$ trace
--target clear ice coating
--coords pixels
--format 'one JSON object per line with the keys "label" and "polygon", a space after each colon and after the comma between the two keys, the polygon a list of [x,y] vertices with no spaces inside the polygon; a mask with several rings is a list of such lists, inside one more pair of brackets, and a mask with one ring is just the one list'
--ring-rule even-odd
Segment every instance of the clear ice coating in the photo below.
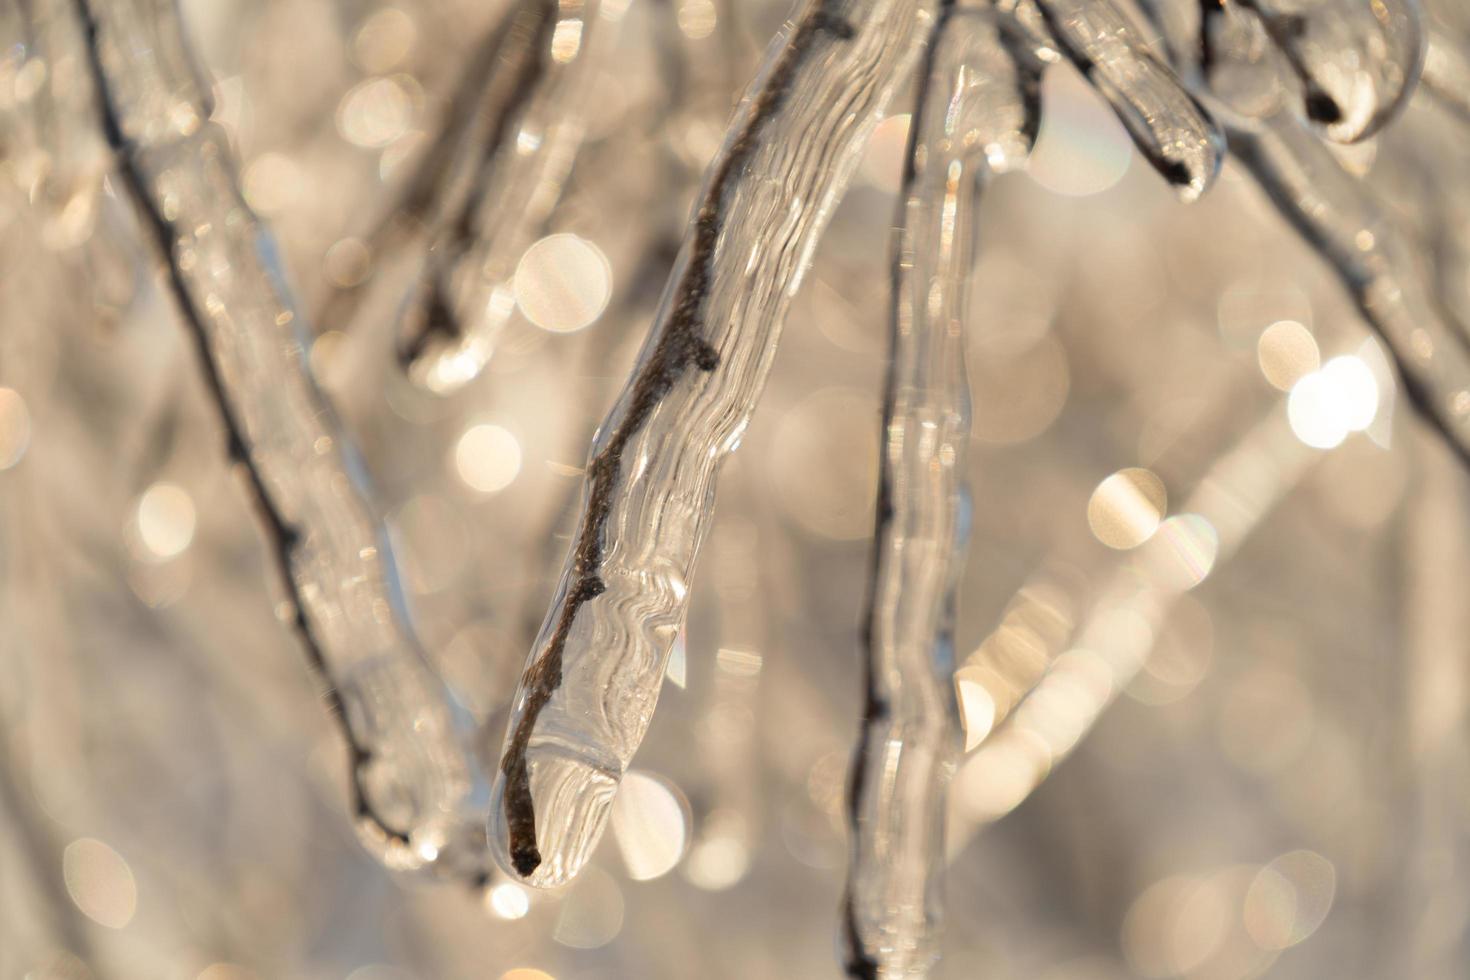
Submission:
{"label": "clear ice coating", "polygon": [[[1364,181],[1346,170],[1316,134],[1333,135],[1317,127],[1307,128],[1280,104],[1257,120],[1242,120],[1228,129],[1229,151],[1261,188],[1285,220],[1333,267],[1370,327],[1388,343],[1410,401],[1463,458],[1470,459],[1470,340],[1426,277],[1416,236]],[[1199,49],[1192,52],[1173,45],[1178,58],[1197,57],[1205,84],[1218,84],[1222,77],[1238,77],[1262,66],[1250,47],[1215,45],[1209,23],[1238,15],[1208,7],[1202,17]],[[1385,31],[1396,25],[1418,38],[1417,6],[1388,4],[1373,8]],[[1452,93],[1460,66],[1451,54],[1433,58],[1435,79]],[[1388,104],[1376,105],[1370,133],[1403,107],[1408,92],[1401,92]],[[1451,112],[1459,112],[1455,97],[1429,90]],[[1326,3],[1312,6],[1324,16],[1338,4]],[[1236,102],[1232,92],[1210,92],[1228,103]],[[1418,78],[1418,67],[1406,68],[1410,87]],[[1337,59],[1352,63],[1351,48],[1343,48]],[[1156,22],[1168,24],[1160,9],[1153,9]],[[1231,75],[1233,59],[1247,59]],[[1452,45],[1442,41],[1440,50],[1452,50]]]}
{"label": "clear ice coating", "polygon": [[[1255,16],[1297,80],[1303,114],[1331,140],[1350,143],[1372,135],[1394,116],[1417,82],[1424,58],[1425,38],[1417,0],[1239,0],[1242,8]],[[1211,2],[1202,9],[1218,10]]]}
{"label": "clear ice coating", "polygon": [[[1280,110],[1300,87],[1281,63],[1282,55],[1273,45],[1260,20],[1236,4],[1218,4],[1206,1],[1196,6],[1197,20],[1188,28],[1188,36],[1170,44],[1176,61],[1190,62],[1209,93],[1234,112],[1246,117],[1259,118]],[[1170,22],[1162,8],[1154,7],[1151,11],[1156,21]]]}
{"label": "clear ice coating", "polygon": [[243,201],[227,136],[209,117],[172,0],[75,0],[73,10],[84,29],[105,129],[116,148],[120,175],[166,263],[169,283],[197,345],[208,387],[224,418],[232,457],[241,464],[258,504],[264,531],[279,563],[294,617],[311,657],[324,676],[352,750],[356,803],[362,837],[389,865],[477,877],[485,871],[483,823],[489,790],[468,750],[470,721],[426,660],[412,627],[384,527],[375,516],[362,464],[308,369],[307,338],[279,273],[272,240]]}
{"label": "clear ice coating", "polygon": [[1259,130],[1231,129],[1231,153],[1248,171],[1287,222],[1333,267],[1367,322],[1387,344],[1398,367],[1407,396],[1425,418],[1439,429],[1460,456],[1470,461],[1470,347],[1464,334],[1452,323],[1425,280],[1412,236],[1381,208],[1368,187],[1344,169],[1314,134],[1284,112],[1265,120]]}
{"label": "clear ice coating", "polygon": [[[215,124],[171,2],[152,0],[33,0],[0,6],[0,152],[51,221],[50,245],[87,239],[106,162],[105,142],[71,120],[101,112],[128,191],[157,243],[238,459],[256,497],[304,641],[325,678],[352,748],[360,827],[389,865],[482,877],[487,839],[504,867],[537,885],[561,884],[578,871],[601,835],[614,792],[651,718],[711,513],[721,460],[735,448],[763,387],[790,300],[863,143],[942,10],[923,70],[902,205],[869,625],[867,711],[852,775],[853,856],[844,921],[848,971],[857,976],[922,977],[937,958],[945,792],[958,744],[950,623],[968,508],[962,484],[969,412],[961,327],[977,183],[1024,160],[1036,131],[1040,67],[1065,53],[1110,101],[1146,157],[1190,198],[1203,192],[1219,167],[1223,137],[1118,7],[1103,0],[1001,0],[980,10],[934,0],[811,0],[773,50],[715,163],[657,321],[633,376],[593,447],[580,530],[516,697],[493,796],[469,745],[472,722],[428,664],[413,630],[359,460],[307,369],[305,333],[278,272],[270,238],[242,200],[226,133]],[[1429,96],[1470,117],[1470,68],[1453,38],[1422,27],[1413,0],[1203,0],[1188,31],[1164,30],[1183,72],[1240,117],[1229,145],[1280,212],[1332,266],[1399,362],[1410,398],[1470,460],[1470,348],[1454,302],[1425,278],[1425,252],[1399,201],[1387,208],[1317,137],[1347,142],[1370,136],[1402,106],[1420,70]],[[439,155],[432,151],[403,206],[433,244],[403,351],[418,382],[448,392],[481,371],[511,304],[512,267],[557,198],[579,138],[598,46],[608,32],[594,0],[522,0],[511,9],[473,63]],[[1007,687],[992,714],[1046,749],[1046,771],[1070,752],[1149,654],[1148,645],[1186,584],[1145,560],[1120,570],[1070,648],[1029,673],[979,661]],[[1215,562],[1237,547],[1315,459],[1276,412],[1212,467],[1184,509],[1211,529]],[[710,714],[753,698],[759,653],[722,649]],[[753,782],[751,749],[710,728],[694,744],[712,769]],[[722,797],[705,842],[748,844],[749,789]],[[72,52],[99,86],[59,86],[54,68]],[[1151,627],[1119,638],[1111,623],[1120,611]],[[756,619],[736,602],[723,616]],[[1172,15],[1192,0],[1149,8]]]}
{"label": "clear ice coating", "polygon": [[843,920],[846,969],[853,977],[923,977],[939,956],[946,790],[961,742],[953,682],[952,624],[957,580],[963,566],[969,507],[964,478],[971,427],[964,327],[978,185],[989,173],[1021,165],[1035,137],[1037,77],[1027,48],[1011,44],[1004,32],[1013,28],[989,11],[945,8],[925,58],[911,133],[896,247],[892,325],[884,410],[873,571],[866,629],[866,705],[849,787],[851,857]]}
{"label": "clear ice coating", "polygon": [[458,151],[470,157],[471,176],[463,200],[433,231],[424,270],[411,301],[399,343],[400,356],[413,380],[436,393],[450,394],[478,376],[492,356],[496,342],[515,309],[513,280],[518,260],[540,232],[559,198],[580,144],[600,58],[607,50],[616,24],[601,17],[599,0],[521,0],[508,14],[493,39],[494,70],[487,75],[472,129]]}
{"label": "clear ice coating", "polygon": [[1273,113],[1288,103],[1326,138],[1349,144],[1371,136],[1398,112],[1414,88],[1425,62],[1425,30],[1416,0],[1259,0],[1182,2],[1144,0],[1142,8],[1161,31],[1177,69],[1203,82],[1212,96],[1236,113],[1256,119]]}
{"label": "clear ice coating", "polygon": [[895,88],[905,81],[934,16],[934,0],[812,0],[776,42],[713,165],[662,307],[627,386],[594,440],[587,471],[584,506],[565,570],[515,697],[491,805],[491,850],[507,870],[535,885],[559,885],[580,871],[605,828],[616,785],[651,721],[672,643],[686,613],[690,577],[710,520],[719,464],[737,445],[763,387],[791,297],[798,287],[828,217]]}
{"label": "clear ice coating", "polygon": [[1108,101],[1144,157],[1187,200],[1197,199],[1213,182],[1225,153],[1224,137],[1209,113],[1197,102],[1171,70],[1154,56],[1131,21],[1109,0],[1020,0],[1019,8],[1035,3],[1059,50],[1084,74],[1097,91]]}

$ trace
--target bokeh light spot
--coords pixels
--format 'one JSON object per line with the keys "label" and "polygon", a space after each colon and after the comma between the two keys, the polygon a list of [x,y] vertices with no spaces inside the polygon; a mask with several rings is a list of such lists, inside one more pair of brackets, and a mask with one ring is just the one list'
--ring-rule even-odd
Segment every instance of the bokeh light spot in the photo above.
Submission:
{"label": "bokeh light spot", "polygon": [[29,446],[31,435],[31,419],[25,399],[16,390],[6,387],[0,387],[0,470],[9,469],[21,460]]}
{"label": "bokeh light spot", "polygon": [[530,907],[530,898],[525,888],[513,882],[503,882],[491,888],[486,895],[486,905],[497,917],[508,920],[517,920],[528,914]]}
{"label": "bokeh light spot", "polygon": [[1047,108],[1026,171],[1036,183],[1058,194],[1075,197],[1097,194],[1114,186],[1128,170],[1133,154],[1132,145],[1120,124],[1102,101],[1075,72],[1058,70],[1046,73],[1043,85],[1043,99]]}
{"label": "bokeh light spot", "polygon": [[142,557],[154,560],[164,560],[178,556],[189,547],[194,537],[196,525],[196,512],[191,496],[180,487],[171,483],[161,482],[150,486],[139,500],[136,512],[136,527],[138,539],[144,550]]}
{"label": "bokeh light spot", "polygon": [[1320,354],[1315,338],[1305,326],[1295,320],[1282,320],[1269,325],[1260,335],[1257,345],[1257,355],[1260,368],[1267,381],[1280,391],[1290,391],[1297,382],[1320,366]]}
{"label": "bokeh light spot", "polygon": [[515,480],[521,469],[522,454],[519,442],[507,429],[494,424],[482,423],[469,427],[457,441],[454,453],[454,467],[461,480],[470,488],[482,493],[493,493],[502,490]]}
{"label": "bokeh light spot", "polygon": [[997,721],[998,708],[994,697],[983,682],[983,677],[972,669],[962,668],[955,678],[957,696],[965,738],[965,750],[970,751],[979,746],[989,734]]}
{"label": "bokeh light spot", "polygon": [[337,128],[345,139],[357,146],[367,148],[382,148],[406,134],[411,124],[413,115],[413,101],[409,93],[397,78],[371,78],[357,85],[344,96],[337,112]]}
{"label": "bokeh light spot", "polygon": [[514,295],[520,309],[529,321],[545,330],[556,333],[576,332],[592,324],[605,310],[612,293],[612,272],[606,256],[595,244],[574,234],[562,233],[543,238],[531,246],[521,258],[514,276]]}
{"label": "bokeh light spot", "polygon": [[130,923],[136,912],[138,895],[133,873],[124,858],[108,845],[94,838],[82,838],[68,844],[63,853],[63,878],[67,891],[77,908],[90,919],[107,928],[122,929]]}
{"label": "bokeh light spot", "polygon": [[859,172],[864,181],[876,188],[889,193],[897,193],[900,188],[908,142],[908,135],[911,124],[911,115],[906,112],[887,116],[875,129],[860,165]]}
{"label": "bokeh light spot", "polygon": [[1143,468],[1127,468],[1114,473],[1102,481],[1092,494],[1087,507],[1087,519],[1094,536],[1103,544],[1118,550],[1135,548],[1148,540],[1159,526],[1167,510],[1167,493],[1162,480],[1151,471]]}
{"label": "bokeh light spot", "polygon": [[1306,445],[1321,449],[1336,449],[1351,433],[1362,431],[1371,425],[1378,412],[1379,402],[1378,385],[1371,368],[1358,356],[1346,355],[1331,359],[1319,370],[1305,375],[1292,387],[1288,402],[1288,419],[1293,432]]}
{"label": "bokeh light spot", "polygon": [[600,948],[615,939],[623,926],[625,904],[621,889],[609,874],[595,867],[586,870],[565,897],[553,933],[555,941],[570,948],[590,950]]}
{"label": "bokeh light spot", "polygon": [[1203,582],[1213,569],[1219,552],[1219,534],[1209,520],[1199,514],[1180,514],[1169,518],[1161,524],[1147,550],[1146,561],[1163,586],[1183,590],[1192,588]]}
{"label": "bokeh light spot", "polygon": [[611,819],[613,834],[631,879],[642,881],[658,878],[672,870],[684,855],[687,845],[690,819],[687,806],[678,790],[661,777],[634,769],[625,775],[612,807]]}
{"label": "bokeh light spot", "polygon": [[1297,850],[1277,858],[1259,871],[1246,895],[1243,912],[1246,929],[1254,942],[1266,950],[1281,950],[1300,943],[1317,931],[1330,913],[1335,895],[1336,873],[1333,864],[1321,855],[1309,850]]}

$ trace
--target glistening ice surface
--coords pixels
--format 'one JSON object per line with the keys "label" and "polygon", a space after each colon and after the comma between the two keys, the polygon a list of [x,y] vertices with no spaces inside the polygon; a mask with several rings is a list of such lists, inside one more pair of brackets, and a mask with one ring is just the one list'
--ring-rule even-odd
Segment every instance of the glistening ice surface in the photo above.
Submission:
{"label": "glistening ice surface", "polygon": [[[607,792],[538,799],[538,832],[604,806],[608,831],[563,889],[528,889],[489,863],[482,832],[516,687],[575,542],[591,435],[633,373],[708,179],[733,134],[731,113],[785,19],[848,5],[705,2],[184,2],[185,49],[166,3],[96,3],[102,71],[131,145],[109,146],[74,1],[0,7],[0,310],[0,663],[10,680],[0,697],[0,976],[510,978],[837,975],[843,875],[903,886],[864,915],[890,976],[942,953],[932,977],[1463,976],[1463,833],[1465,485],[1449,451],[1463,425],[1466,247],[1465,12],[1456,4],[1257,3],[1201,28],[1197,3],[1150,3],[1163,44],[1129,4],[1006,4],[1005,50],[1032,83],[1000,118],[1040,121],[1031,155],[1020,137],[979,140],[995,177],[969,217],[978,234],[959,320],[971,383],[970,438],[914,472],[970,484],[972,532],[954,599],[949,827],[938,860],[873,865],[877,839],[934,853],[932,834],[849,835],[845,784],[863,698],[862,639],[881,447],[904,430],[880,431],[895,257],[890,246],[913,100],[911,63],[853,163],[787,311],[780,351],[741,333],[769,381],[722,472],[718,509],[689,505],[705,546],[639,690],[664,689],[634,715],[642,742],[593,739]],[[439,259],[494,291],[495,355],[437,393],[403,359],[428,270]],[[796,205],[730,240],[801,241],[817,196],[759,180],[748,193]],[[839,184],[804,127],[760,143],[776,171]],[[379,827],[355,840],[352,769],[365,760]],[[553,194],[492,194],[470,209],[476,182],[516,173]],[[299,607],[326,644],[329,690],[292,625]],[[372,754],[353,758],[332,712],[336,700]],[[232,462],[220,403],[249,424]],[[581,125],[568,144],[536,140],[547,119]],[[943,870],[944,934],[923,901]],[[812,118],[844,120],[841,98],[814,97]],[[251,479],[272,490],[276,516],[253,509]],[[576,158],[543,168],[540,147],[574,145]],[[805,265],[799,248],[739,261]],[[382,866],[443,870],[458,886]],[[853,25],[822,19],[835,51]],[[949,320],[943,288],[921,311]]]}

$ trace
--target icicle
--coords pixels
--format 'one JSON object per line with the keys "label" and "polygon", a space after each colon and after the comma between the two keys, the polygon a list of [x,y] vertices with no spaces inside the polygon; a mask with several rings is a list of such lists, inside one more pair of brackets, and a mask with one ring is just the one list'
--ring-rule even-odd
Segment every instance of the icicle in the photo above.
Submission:
{"label": "icicle", "polygon": [[931,21],[937,0],[812,0],[787,36],[779,40],[713,168],[662,309],[627,386],[593,443],[582,518],[559,587],[516,696],[492,804],[491,846],[507,869],[539,886],[563,883],[578,872],[601,835],[618,780],[646,730],[657,698],[670,648],[686,612],[690,576],[709,521],[720,462],[737,446],[766,378],[784,317],[832,208],[894,89],[903,81]]}
{"label": "icicle", "polygon": [[1005,31],[1003,36],[1009,39],[1017,38],[1023,40],[1032,57],[1046,65],[1060,63],[1062,56],[1044,16],[1033,0],[961,0],[961,7],[978,7],[993,9]]}
{"label": "icicle", "polygon": [[1036,3],[1059,48],[1110,104],[1141,152],[1185,200],[1195,200],[1209,187],[1218,171],[1225,150],[1223,136],[1205,109],[1191,96],[1171,70],[1154,57],[1125,15],[1108,0],[1020,0],[1021,4]]}
{"label": "icicle", "polygon": [[[1299,88],[1281,52],[1273,45],[1260,20],[1239,5],[1203,0],[1196,6],[1199,15],[1193,44],[1181,41],[1170,45],[1178,70],[1185,71],[1179,64],[1193,61],[1198,71],[1198,78],[1209,92],[1236,113],[1252,118],[1264,117],[1283,108]],[[1164,11],[1154,6],[1149,13],[1156,25],[1166,21]]]}
{"label": "icicle", "polygon": [[[525,65],[540,60],[531,48],[552,11],[546,0],[519,0],[479,42],[456,81],[433,141],[404,182],[404,187],[373,230],[364,237],[371,256],[391,254],[414,236],[434,237],[442,227],[464,212],[481,166],[493,153],[492,134],[508,129],[522,92],[518,84]],[[349,324],[368,288],[362,283],[332,294],[322,308],[322,322]]]}
{"label": "icicle", "polygon": [[485,130],[476,175],[461,209],[434,234],[426,266],[407,315],[398,351],[412,379],[433,391],[447,395],[477,377],[492,355],[498,337],[514,311],[513,277],[520,257],[533,242],[559,198],[583,134],[584,119],[601,53],[607,49],[609,23],[599,24],[599,0],[524,0],[508,22],[506,46],[514,60],[498,70],[491,80],[495,116]]}
{"label": "icicle", "polygon": [[277,270],[273,243],[244,202],[225,135],[213,122],[191,67],[176,10],[170,0],[72,0],[86,31],[88,53],[109,140],[116,150],[119,172],[166,264],[170,286],[197,344],[206,383],[224,418],[231,456],[243,467],[292,604],[282,614],[294,618],[310,656],[331,686],[329,695],[352,749],[356,800],[363,836],[394,867],[433,866],[475,878],[484,873],[483,822],[488,793],[466,748],[468,718],[429,666],[414,634],[384,529],[374,516],[362,465],[307,368],[306,336]]}
{"label": "icicle", "polygon": [[[1281,214],[1336,271],[1370,326],[1384,339],[1394,357],[1408,397],[1423,416],[1440,431],[1460,455],[1470,462],[1470,344],[1466,325],[1454,323],[1429,288],[1410,234],[1382,211],[1367,185],[1343,169],[1325,146],[1287,114],[1278,111],[1264,118],[1257,129],[1230,128],[1229,150],[1250,173]],[[1383,29],[1411,30],[1401,18],[1408,17],[1417,33],[1417,8],[1408,3],[1382,7]],[[1203,64],[1223,62],[1240,51],[1210,51],[1208,21],[1222,15],[1207,12],[1201,35]],[[1383,124],[1403,96],[1392,107],[1384,105],[1374,127]],[[1313,64],[1330,64],[1315,48]],[[1280,43],[1281,21],[1277,21],[1272,37]],[[1252,0],[1252,9],[1261,10],[1265,5]]]}
{"label": "icicle", "polygon": [[[1189,521],[1172,533],[1167,523],[1141,551],[1138,561],[1122,566],[1100,590],[1099,597],[1080,618],[1080,627],[1065,653],[1056,647],[1044,651],[1044,672],[1007,719],[1004,703],[997,702],[990,735],[965,761],[956,775],[953,802],[958,833],[949,850],[954,855],[969,833],[1015,808],[1064,760],[1144,666],[1173,605],[1208,572],[1228,559],[1302,480],[1323,453],[1304,445],[1293,433],[1280,403],[1209,469],[1174,520]],[[996,778],[1004,778],[1005,796],[1001,807],[992,787]],[[1005,669],[1005,665],[985,663],[982,654],[966,667]]]}
{"label": "icicle", "polygon": [[910,140],[894,266],[894,304],[883,425],[874,559],[866,630],[866,708],[850,776],[849,809],[852,854],[843,920],[846,968],[851,977],[923,977],[938,958],[946,789],[960,742],[953,684],[952,623],[955,585],[962,566],[970,505],[963,485],[970,418],[963,330],[978,184],[992,167],[1003,170],[1022,164],[1035,135],[1037,78],[1030,64],[1015,61],[997,18],[988,12],[945,8],[925,60]]}
{"label": "icicle", "polygon": [[1240,0],[1241,7],[1253,12],[1300,82],[1303,112],[1330,140],[1353,143],[1372,135],[1396,113],[1417,82],[1424,57],[1424,34],[1417,0]]}
{"label": "icicle", "polygon": [[1336,271],[1370,326],[1384,339],[1396,361],[1407,395],[1423,416],[1439,429],[1459,455],[1470,462],[1470,350],[1460,327],[1449,321],[1425,285],[1413,246],[1404,232],[1380,212],[1366,186],[1342,169],[1324,145],[1289,117],[1278,115],[1266,121],[1260,131],[1230,130],[1230,152],[1247,168],[1281,214]]}
{"label": "icicle", "polygon": [[[982,9],[961,8],[954,11],[952,32],[964,32],[968,37],[947,41],[962,49],[948,54],[956,61],[950,65],[936,64],[932,70],[953,74],[947,125],[956,130],[964,127],[965,150],[978,149],[991,173],[1001,174],[1023,167],[1036,139],[1041,119],[1041,78],[1051,56],[1031,45],[1028,31],[1012,17]],[[938,129],[929,135],[940,139]]]}

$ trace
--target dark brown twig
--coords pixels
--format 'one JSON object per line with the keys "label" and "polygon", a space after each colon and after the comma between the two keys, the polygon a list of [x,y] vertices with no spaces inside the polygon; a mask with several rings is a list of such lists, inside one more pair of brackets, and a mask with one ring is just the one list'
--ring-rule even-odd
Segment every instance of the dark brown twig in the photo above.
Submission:
{"label": "dark brown twig", "polygon": [[[495,109],[487,137],[480,151],[468,192],[440,234],[435,234],[420,288],[426,298],[421,309],[414,312],[397,351],[400,366],[406,369],[429,349],[435,338],[460,338],[465,332],[450,294],[455,265],[468,253],[479,233],[478,219],[496,170],[496,161],[503,153],[516,121],[534,93],[538,79],[546,72],[553,29],[557,20],[559,0],[524,0],[506,21],[494,42],[498,69],[490,79],[484,102]],[[408,199],[426,213],[436,180],[420,180]],[[511,208],[518,202],[505,202]],[[509,89],[501,95],[502,85]]]}
{"label": "dark brown twig", "polygon": [[[874,627],[881,567],[885,560],[883,543],[894,516],[892,474],[888,466],[882,464],[877,490],[875,526],[861,639],[863,651],[863,710],[849,772],[846,800],[849,836],[854,847],[858,839],[862,805],[868,793],[866,779],[874,732],[891,716],[892,707],[880,688]],[[914,101],[898,200],[899,213],[892,232],[890,272],[890,298],[894,307],[890,315],[890,349],[885,368],[883,414],[880,432],[885,442],[893,420],[893,394],[898,383],[898,363],[893,351],[898,345],[899,304],[903,293],[907,204],[914,191],[919,171],[918,154],[924,136],[922,123],[929,103],[939,43],[954,16],[954,0],[944,0],[916,72]],[[868,950],[858,922],[857,893],[850,873],[842,900],[841,935],[845,953],[843,964],[846,975],[856,980],[878,980],[879,964]]]}
{"label": "dark brown twig", "polygon": [[[1144,138],[1132,120],[1108,97],[1109,102],[1139,151],[1168,183],[1176,187],[1189,187],[1202,180],[1207,183],[1214,175],[1195,175],[1184,160],[1172,157],[1153,139]],[[1097,91],[1106,95],[1115,88],[1111,83],[1099,80],[1101,71],[1094,59],[1075,42],[1048,0],[1036,0],[1036,5],[1059,50]],[[1213,125],[1212,114],[1179,84],[1178,90],[1208,127]],[[1172,77],[1173,73],[1147,50],[1141,47],[1135,52],[1139,60]]]}
{"label": "dark brown twig", "polygon": [[[474,192],[484,181],[483,168],[495,156],[526,96],[527,63],[542,68],[546,45],[541,41],[545,28],[556,19],[557,0],[521,0],[487,32],[458,78],[434,140],[417,163],[392,206],[365,237],[369,253],[375,257],[396,250],[425,228],[433,238],[447,221],[465,225],[475,206]],[[319,309],[318,322],[347,329],[368,289],[367,281],[333,291]],[[493,134],[482,146],[476,136],[486,131]]]}
{"label": "dark brown twig", "polygon": [[[409,829],[397,827],[375,810],[363,787],[363,777],[375,754],[354,734],[327,657],[320,627],[311,620],[306,599],[292,570],[304,531],[290,520],[250,450],[247,430],[216,362],[206,318],[192,295],[174,250],[185,231],[157,205],[139,161],[144,149],[127,136],[101,51],[99,19],[92,0],[73,0],[73,8],[84,29],[87,61],[95,88],[102,129],[115,157],[118,176],[135,206],[144,230],[164,268],[168,284],[197,353],[200,374],[224,424],[228,457],[237,465],[250,492],[279,580],[293,606],[295,627],[313,671],[326,682],[323,697],[348,746],[352,761],[351,801],[360,827],[368,830],[385,845],[403,846],[409,843]],[[330,419],[337,430],[332,410],[308,373],[303,374],[316,418]],[[350,452],[344,442],[336,451]]]}
{"label": "dark brown twig", "polygon": [[527,670],[521,684],[527,692],[521,714],[509,738],[501,766],[505,779],[504,804],[512,865],[519,874],[529,876],[543,860],[537,843],[535,806],[531,795],[527,751],[538,717],[562,683],[563,652],[572,626],[581,607],[606,591],[600,572],[603,561],[603,536],[615,496],[623,451],[671,388],[691,366],[707,373],[716,369],[721,356],[703,337],[704,317],[714,274],[714,257],[725,220],[727,200],[742,170],[758,148],[761,131],[786,102],[797,70],[822,36],[843,40],[854,37],[854,27],[837,13],[841,0],[812,0],[747,114],[742,127],[711,176],[696,219],[684,270],[660,334],[636,372],[624,414],[588,467],[588,486],[582,527],[575,544],[569,582],[555,626],[543,652]]}

